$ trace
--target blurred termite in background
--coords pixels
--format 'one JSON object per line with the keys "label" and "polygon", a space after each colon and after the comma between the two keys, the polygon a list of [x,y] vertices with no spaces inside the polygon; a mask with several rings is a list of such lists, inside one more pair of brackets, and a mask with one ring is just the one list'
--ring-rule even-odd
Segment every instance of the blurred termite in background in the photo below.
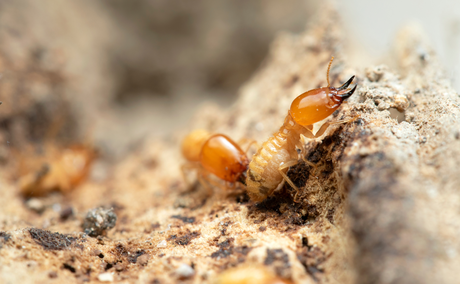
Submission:
{"label": "blurred termite in background", "polygon": [[256,264],[250,264],[229,269],[220,274],[216,279],[215,283],[220,284],[248,284],[252,283],[267,284],[289,284],[293,282],[281,278],[277,276],[265,266]]}
{"label": "blurred termite in background", "polygon": [[19,176],[18,185],[21,193],[25,196],[42,196],[54,191],[59,191],[67,193],[83,182],[88,175],[92,163],[96,156],[95,152],[91,147],[80,145],[74,145],[72,146],[63,148],[52,146],[48,146],[43,155],[28,155],[20,164],[18,172]]}
{"label": "blurred termite in background", "polygon": [[[64,193],[68,193],[87,179],[91,166],[97,155],[95,149],[87,143],[79,143],[77,138],[73,137],[68,142],[63,142],[63,138],[58,139],[58,133],[66,127],[64,120],[66,110],[63,106],[49,123],[44,125],[42,139],[30,140],[24,141],[17,147],[12,149],[13,156],[17,163],[17,167],[15,175],[20,193],[26,197],[33,197],[44,196],[54,191],[58,191]],[[83,140],[91,140],[87,138]]]}

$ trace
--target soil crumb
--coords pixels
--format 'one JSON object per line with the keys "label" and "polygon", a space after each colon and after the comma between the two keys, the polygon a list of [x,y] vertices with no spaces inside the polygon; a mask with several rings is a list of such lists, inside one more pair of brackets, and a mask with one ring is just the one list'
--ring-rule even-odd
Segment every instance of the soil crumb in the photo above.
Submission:
{"label": "soil crumb", "polygon": [[55,232],[54,234],[49,231],[44,230],[35,228],[31,228],[29,231],[30,235],[35,242],[40,245],[47,250],[60,250],[67,249],[71,244],[77,240],[77,238]]}
{"label": "soil crumb", "polygon": [[84,232],[90,236],[95,237],[105,234],[106,231],[114,227],[116,223],[117,219],[117,215],[113,211],[113,209],[105,209],[101,207],[90,210],[87,214],[83,224],[83,228]]}

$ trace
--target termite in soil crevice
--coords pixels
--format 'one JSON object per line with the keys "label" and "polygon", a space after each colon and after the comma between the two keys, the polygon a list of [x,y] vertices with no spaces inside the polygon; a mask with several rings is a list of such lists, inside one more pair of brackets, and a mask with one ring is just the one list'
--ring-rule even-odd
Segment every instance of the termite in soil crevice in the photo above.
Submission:
{"label": "termite in soil crevice", "polygon": [[299,153],[304,162],[310,166],[316,168],[314,164],[310,163],[305,157],[305,148],[302,142],[306,138],[317,138],[324,134],[328,127],[335,124],[346,123],[355,120],[356,118],[348,120],[329,122],[325,122],[316,133],[313,133],[313,124],[321,121],[329,116],[341,106],[342,102],[351,96],[357,88],[356,84],[353,88],[348,88],[352,82],[355,76],[353,76],[341,86],[337,88],[330,86],[329,77],[330,68],[333,58],[332,56],[327,71],[327,78],[328,86],[315,89],[306,92],[297,97],[292,103],[283,124],[278,131],[265,142],[261,146],[253,157],[248,169],[246,182],[248,194],[253,201],[260,201],[265,199],[273,193],[280,183],[284,180],[296,191],[294,201],[297,202],[297,197],[300,191],[298,187],[293,183],[286,173],[289,168],[295,165],[299,162]]}

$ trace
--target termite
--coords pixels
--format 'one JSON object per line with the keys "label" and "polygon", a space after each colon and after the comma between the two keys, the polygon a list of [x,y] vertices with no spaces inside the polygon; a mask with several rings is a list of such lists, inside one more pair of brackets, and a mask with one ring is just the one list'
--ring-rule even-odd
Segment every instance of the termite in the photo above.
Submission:
{"label": "termite", "polygon": [[245,284],[249,283],[268,284],[288,284],[293,283],[286,279],[282,279],[275,274],[266,267],[262,265],[254,264],[248,264],[233,268],[229,269],[220,274],[217,278],[215,282],[217,284]]}
{"label": "termite", "polygon": [[95,151],[90,147],[79,145],[75,145],[70,147],[62,149],[54,149],[54,151],[50,148],[44,157],[29,156],[28,164],[37,164],[34,166],[23,166],[20,172],[25,172],[19,179],[18,184],[23,195],[28,196],[43,196],[54,190],[57,190],[65,193],[69,192],[83,182],[87,178],[93,162],[96,156]]}
{"label": "termite", "polygon": [[204,130],[195,130],[185,137],[182,143],[182,153],[188,163],[182,166],[182,171],[193,168],[198,170],[198,180],[203,186],[207,187],[207,182],[217,185],[208,177],[210,173],[222,180],[232,185],[231,188],[237,183],[245,183],[246,173],[249,163],[249,161],[246,154],[237,143],[224,134],[211,134]]}
{"label": "termite", "polygon": [[[315,89],[306,92],[297,97],[292,103],[284,122],[280,129],[262,145],[254,156],[249,165],[246,182],[248,195],[255,201],[260,201],[271,195],[278,186],[284,180],[297,191],[293,201],[296,201],[299,190],[289,178],[286,173],[289,168],[299,163],[298,150],[303,151],[304,147],[301,141],[305,138],[317,138],[324,134],[326,130],[330,125],[348,122],[352,120],[343,121],[325,122],[315,134],[313,132],[313,124],[321,121],[329,116],[340,107],[343,101],[350,97],[356,89],[356,85],[350,89],[348,88],[355,76],[353,76],[341,86],[337,88],[330,86],[329,77],[329,72],[333,58],[332,56],[327,71],[327,80],[328,86]],[[300,156],[309,164],[305,159],[303,154]]]}

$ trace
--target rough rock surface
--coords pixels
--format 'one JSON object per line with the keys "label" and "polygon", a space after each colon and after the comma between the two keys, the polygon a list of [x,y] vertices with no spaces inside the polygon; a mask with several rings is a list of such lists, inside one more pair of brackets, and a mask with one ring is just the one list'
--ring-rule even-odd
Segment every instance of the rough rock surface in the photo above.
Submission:
{"label": "rough rock surface", "polygon": [[[332,85],[336,85],[353,75],[357,76],[358,90],[331,119],[342,119],[359,115],[359,119],[351,123],[332,126],[324,136],[309,142],[307,159],[319,167],[316,173],[302,162],[287,173],[302,189],[300,203],[292,202],[294,192],[286,185],[264,202],[252,204],[244,193],[227,191],[218,188],[210,195],[199,184],[188,189],[180,174],[179,133],[173,141],[148,141],[111,169],[105,179],[92,178],[67,195],[50,195],[41,199],[45,209],[41,213],[28,209],[10,176],[10,171],[5,165],[0,173],[0,278],[6,283],[73,283],[105,281],[151,283],[191,283],[212,282],[216,275],[230,267],[255,263],[264,265],[279,277],[298,283],[457,283],[456,268],[460,267],[458,236],[460,232],[460,177],[458,167],[460,163],[460,97],[445,81],[435,56],[414,27],[402,30],[395,44],[395,59],[400,65],[396,71],[383,66],[370,66],[365,70],[355,70],[343,47],[345,43],[336,12],[326,9],[306,32],[300,35],[282,34],[276,39],[264,64],[248,83],[242,87],[238,102],[227,112],[210,105],[199,112],[192,126],[224,133],[236,139],[247,138],[262,142],[281,125],[292,100],[303,91],[326,85],[326,67],[331,55],[336,57],[331,73]],[[113,207],[118,217],[117,225],[105,237],[91,238],[82,233],[81,224],[87,211],[98,206]],[[60,208],[73,207],[74,215],[62,220]]]}

